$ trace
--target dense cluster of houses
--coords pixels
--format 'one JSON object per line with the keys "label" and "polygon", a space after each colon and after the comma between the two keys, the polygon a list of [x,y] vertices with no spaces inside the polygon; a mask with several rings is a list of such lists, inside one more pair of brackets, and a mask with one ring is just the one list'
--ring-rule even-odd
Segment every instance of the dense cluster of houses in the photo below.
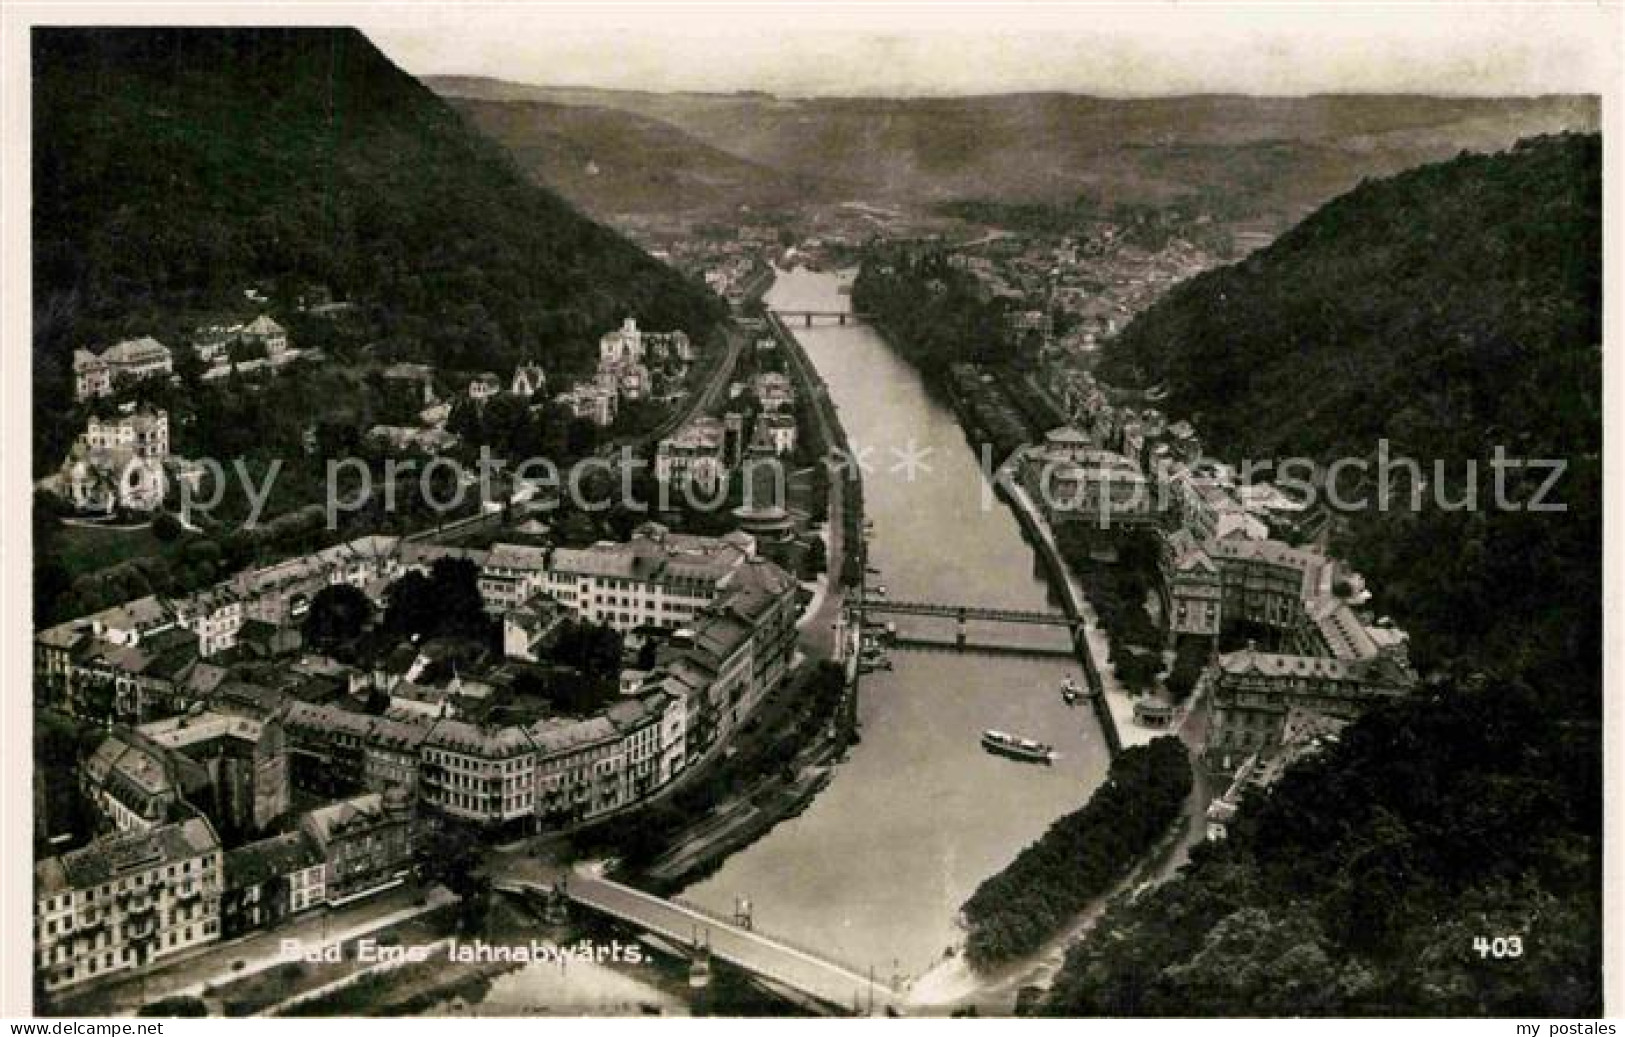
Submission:
{"label": "dense cluster of houses", "polygon": [[782,458],[794,452],[798,442],[798,424],[793,412],[797,392],[786,374],[769,369],[731,386],[731,399],[738,400],[749,394],[755,405],[729,404],[721,418],[702,414],[657,444],[653,469],[657,480],[672,487],[688,486],[709,498],[716,494],[731,472],[747,458]]}
{"label": "dense cluster of houses", "polygon": [[[1343,723],[1380,702],[1410,693],[1416,683],[1404,632],[1371,611],[1363,578],[1317,545],[1325,515],[1268,482],[1243,482],[1231,466],[1203,456],[1200,436],[1188,421],[1169,422],[1155,406],[1113,404],[1087,374],[1051,369],[1047,389],[1071,414],[1074,424],[1054,430],[1019,458],[1020,479],[1053,525],[1087,522],[1104,545],[1124,532],[1151,531],[1160,544],[1157,586],[1170,650],[1183,639],[1198,639],[1216,652],[1203,677],[1211,706],[1204,758],[1215,771],[1273,773],[1271,761],[1288,746],[1287,733],[1305,727],[1288,719],[1299,715]],[[1217,654],[1221,632],[1242,628],[1268,642],[1267,651],[1252,640],[1244,649]]]}
{"label": "dense cluster of houses", "polygon": [[[107,830],[87,846],[38,863],[36,879],[36,957],[48,990],[147,965],[179,951],[378,891],[402,881],[424,824],[459,823],[507,833],[531,833],[574,823],[633,806],[720,751],[793,663],[798,584],[740,533],[714,538],[674,534],[651,522],[626,542],[550,550],[513,544],[472,551],[375,535],[237,575],[181,600],[147,597],[38,632],[35,653],[38,691],[57,708],[110,724],[109,734],[81,766],[79,781]],[[367,672],[300,649],[298,625],[321,589],[343,582],[381,602],[390,582],[448,556],[475,563],[486,609],[503,621],[504,659],[436,684],[425,680],[425,651],[406,643]],[[639,645],[641,666],[621,673],[619,697],[589,716],[560,715],[547,708],[491,714],[480,703],[546,653],[549,637],[567,616],[611,626]],[[323,805],[297,814],[291,805],[315,798]]]}
{"label": "dense cluster of houses", "polygon": [[[1125,241],[1118,227],[1105,220],[1072,234],[1057,236],[1012,234],[989,239],[951,252],[947,262],[974,279],[982,296],[1005,303],[1007,328],[1014,342],[1032,341],[1033,348],[1077,358],[1092,351],[1175,284],[1218,263],[1219,257],[1183,238],[1175,237],[1156,251]],[[1060,316],[1066,330],[1057,335],[1055,317]]]}

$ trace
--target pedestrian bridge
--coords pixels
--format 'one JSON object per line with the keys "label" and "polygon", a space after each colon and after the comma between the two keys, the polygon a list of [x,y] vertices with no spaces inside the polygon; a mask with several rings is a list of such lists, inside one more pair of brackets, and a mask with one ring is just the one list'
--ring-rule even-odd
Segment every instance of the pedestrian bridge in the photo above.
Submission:
{"label": "pedestrian bridge", "polygon": [[1069,628],[1074,625],[1072,619],[1063,612],[1017,610],[942,603],[899,601],[865,597],[862,602],[862,609],[866,616],[889,615],[910,615],[954,619],[962,623],[973,620],[1052,626]]}
{"label": "pedestrian bridge", "polygon": [[573,903],[683,946],[704,948],[715,958],[837,1010],[856,1014],[900,1011],[905,996],[885,983],[816,952],[795,946],[782,939],[756,932],[745,922],[729,920],[688,904],[664,898],[609,880],[589,870],[577,869],[562,885],[562,894]]}
{"label": "pedestrian bridge", "polygon": [[872,315],[847,311],[827,310],[775,310],[770,311],[782,320],[802,319],[805,327],[812,327],[815,320],[835,321],[842,326],[852,323],[867,323],[872,319]]}

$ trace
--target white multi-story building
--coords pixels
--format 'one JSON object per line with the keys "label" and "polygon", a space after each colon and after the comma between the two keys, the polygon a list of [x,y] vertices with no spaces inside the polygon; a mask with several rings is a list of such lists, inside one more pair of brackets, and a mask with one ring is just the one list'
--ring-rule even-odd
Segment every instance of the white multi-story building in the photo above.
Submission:
{"label": "white multi-story building", "polygon": [[546,586],[547,578],[548,552],[545,548],[510,544],[495,544],[480,570],[479,587],[488,611],[501,614],[520,605]]}
{"label": "white multi-story building", "polygon": [[619,394],[613,386],[605,386],[594,381],[580,383],[556,397],[554,401],[569,408],[575,417],[587,420],[600,427],[606,427],[614,423],[617,414]]}
{"label": "white multi-story building", "polygon": [[635,318],[627,317],[620,328],[604,334],[600,340],[600,365],[642,363],[645,358],[643,336],[639,329]]}
{"label": "white multi-story building", "polygon": [[721,420],[703,415],[691,422],[672,436],[661,440],[657,448],[655,462],[655,479],[672,486],[690,485],[708,496],[716,492],[726,472],[724,452],[725,430]]}
{"label": "white multi-story building", "polygon": [[239,633],[246,618],[242,600],[229,586],[217,586],[173,602],[178,625],[193,632],[198,638],[198,650],[200,657],[207,658],[235,647]]}
{"label": "white multi-story building", "polygon": [[99,355],[89,350],[75,350],[73,360],[76,399],[80,401],[111,394],[117,378],[143,379],[149,377],[172,374],[172,356],[169,349],[150,336],[118,342]]}
{"label": "white multi-story building", "polygon": [[645,625],[674,629],[691,623],[699,611],[716,599],[723,578],[755,554],[755,541],[746,534],[732,533],[720,538],[674,534],[655,523],[647,523],[636,530],[631,541],[624,543],[600,543],[584,549],[555,549],[551,560],[544,591],[581,617],[625,632]]}
{"label": "white multi-story building", "polygon": [[275,360],[288,351],[289,341],[286,330],[271,317],[262,314],[237,332],[239,340],[246,344],[262,347],[269,359]]}
{"label": "white multi-story building", "polygon": [[795,392],[789,377],[783,373],[770,371],[757,374],[752,381],[752,390],[764,411],[776,411],[788,409],[795,405]]}
{"label": "white multi-story building", "polygon": [[100,838],[77,850],[38,862],[35,869],[35,965],[45,990],[54,991],[92,979],[137,968],[218,939],[222,867],[221,843],[207,819],[195,817],[145,830],[134,830]]}
{"label": "white multi-story building", "polygon": [[102,419],[93,415],[88,419],[83,441],[90,448],[107,450],[126,449],[143,460],[162,460],[171,452],[167,411],[153,408],[140,408],[110,419]]}

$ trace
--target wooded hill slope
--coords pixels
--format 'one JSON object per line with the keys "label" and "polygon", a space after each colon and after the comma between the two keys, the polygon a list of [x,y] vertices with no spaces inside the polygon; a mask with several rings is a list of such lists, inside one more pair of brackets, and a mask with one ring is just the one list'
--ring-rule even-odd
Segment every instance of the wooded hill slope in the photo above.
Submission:
{"label": "wooded hill slope", "polygon": [[[1429,485],[1422,510],[1350,511],[1338,546],[1370,577],[1380,607],[1408,629],[1427,684],[1411,698],[1362,717],[1335,746],[1289,770],[1267,796],[1244,803],[1227,841],[1198,848],[1181,876],[1108,914],[1072,949],[1041,1010],[1054,1014],[1257,1015],[1594,1015],[1601,1011],[1601,144],[1594,135],[1529,140],[1506,154],[1464,157],[1356,188],[1247,261],[1197,277],[1169,294],[1110,345],[1102,373],[1121,382],[1166,385],[1170,414],[1194,418],[1220,458],[1369,457],[1381,437],[1400,455],[1451,461],[1450,499],[1461,497],[1464,461],[1479,460],[1481,506],[1494,493],[1487,462],[1497,444],[1514,457],[1563,459],[1568,467],[1549,498],[1565,511],[1440,510]],[[1509,477],[1507,498],[1526,502],[1546,473]]]}
{"label": "wooded hill slope", "polygon": [[[35,398],[45,425],[71,396],[69,365],[74,347],[103,346],[125,335],[154,334],[173,348],[196,322],[244,306],[243,290],[258,286],[282,315],[316,287],[361,305],[369,336],[383,353],[464,369],[510,371],[517,360],[532,356],[554,371],[589,364],[597,336],[633,313],[649,328],[681,328],[700,341],[722,313],[720,301],[520,174],[508,156],[352,29],[45,29],[33,32]],[[53,462],[64,443],[36,442]]]}

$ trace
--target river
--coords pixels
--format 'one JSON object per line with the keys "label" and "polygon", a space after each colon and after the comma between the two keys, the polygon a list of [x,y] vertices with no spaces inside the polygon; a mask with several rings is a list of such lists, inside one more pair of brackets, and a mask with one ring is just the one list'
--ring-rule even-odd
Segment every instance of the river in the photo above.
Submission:
{"label": "river", "polygon": [[[1109,757],[1091,710],[1064,704],[1057,690],[1063,677],[1079,670],[1068,658],[1035,659],[943,652],[897,651],[893,670],[864,676],[859,711],[862,738],[829,785],[799,817],[786,821],[682,895],[701,906],[732,914],[737,896],[751,899],[755,926],[885,979],[924,974],[959,937],[957,910],[982,880],[1001,869],[1056,818],[1081,806],[1105,775]],[[983,469],[950,407],[930,395],[919,373],[868,326],[792,328],[827,384],[855,453],[868,459],[864,482],[866,517],[874,523],[869,562],[892,598],[1036,609],[1056,608],[1036,554],[1007,506],[984,490]],[[780,273],[767,301],[778,309],[850,309],[837,274],[799,269]],[[1062,755],[1050,767],[1019,763],[983,752],[977,737],[988,727],[1052,742]],[[1022,640],[1065,644],[1064,634],[1044,627],[1014,630]],[[953,626],[922,621],[898,626],[951,639]],[[912,479],[904,468],[907,455],[919,462]],[[970,637],[996,632],[971,626]]]}

